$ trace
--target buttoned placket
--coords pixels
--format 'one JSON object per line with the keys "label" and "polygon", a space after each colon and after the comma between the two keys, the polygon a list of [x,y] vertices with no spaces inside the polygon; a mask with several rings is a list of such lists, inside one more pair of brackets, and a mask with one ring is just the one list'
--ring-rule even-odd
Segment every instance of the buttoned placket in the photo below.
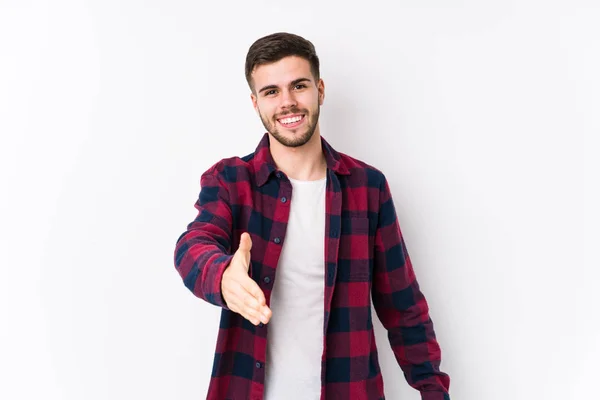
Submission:
{"label": "buttoned placket", "polygon": [[[335,288],[335,281],[337,274],[339,246],[340,242],[342,201],[342,194],[340,182],[334,171],[327,169],[326,193],[326,226],[324,239],[325,243],[324,306],[323,349],[322,359],[326,359],[327,350],[326,345],[326,334],[328,327],[332,300]],[[275,174],[279,183],[278,199],[274,215],[275,221],[284,216],[286,229],[290,210],[290,200],[292,196],[292,187],[290,181],[283,179],[281,172]],[[264,392],[264,370],[269,367],[263,362],[257,361],[256,368],[262,370],[262,385],[261,389],[254,385],[252,390],[251,399],[261,400]],[[272,265],[276,265],[281,253],[285,232],[273,236],[271,240],[280,247],[277,252],[277,258]],[[324,398],[325,379],[326,375],[325,363],[321,375],[322,390],[320,399]],[[263,349],[259,349],[262,359],[266,361],[266,341],[265,339]],[[265,284],[274,284],[274,279],[266,276],[262,279]],[[260,322],[259,327],[266,330],[267,326]]]}
{"label": "buttoned placket", "polygon": [[[270,232],[270,240],[277,246],[275,251],[266,256],[273,256],[276,258],[264,263],[277,266],[282,250],[289,217],[292,195],[292,186],[290,181],[284,178],[284,175],[278,171],[274,174],[278,184],[278,195],[273,216],[274,221],[285,221],[281,230]],[[264,382],[265,370],[269,367],[266,364],[266,340],[260,342],[262,348],[255,349],[261,360],[256,360],[255,367],[257,371],[256,375],[260,377],[259,380],[254,382],[252,386],[250,399],[259,400],[263,398],[264,392]],[[267,289],[267,285],[269,285],[268,289],[272,289],[276,277],[264,276],[261,281],[260,276],[257,280],[263,289]],[[258,329],[264,329],[264,334],[266,338],[268,334],[268,324],[258,323]],[[270,305],[270,296],[271,290],[266,300]]]}
{"label": "buttoned placket", "polygon": [[[326,361],[327,357],[326,336],[329,323],[329,317],[331,313],[331,304],[335,288],[335,282],[337,275],[339,247],[340,241],[341,224],[342,196],[341,186],[338,178],[334,171],[327,169],[327,176],[326,199],[326,215],[325,244],[325,265],[324,316],[323,339],[323,350],[322,359]],[[326,383],[326,364],[322,363],[323,367],[321,373],[321,399],[324,399]]]}

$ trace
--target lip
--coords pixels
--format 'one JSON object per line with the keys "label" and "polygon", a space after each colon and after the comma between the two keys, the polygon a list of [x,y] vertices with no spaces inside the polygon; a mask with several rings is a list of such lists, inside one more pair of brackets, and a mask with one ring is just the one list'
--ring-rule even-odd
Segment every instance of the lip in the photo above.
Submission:
{"label": "lip", "polygon": [[[276,119],[278,120],[277,121],[282,127],[290,129],[294,128],[302,124],[306,118],[305,114],[288,114]],[[288,118],[292,118],[295,117],[301,117],[301,118],[298,122],[291,124],[287,124],[287,125],[280,122],[281,119]]]}

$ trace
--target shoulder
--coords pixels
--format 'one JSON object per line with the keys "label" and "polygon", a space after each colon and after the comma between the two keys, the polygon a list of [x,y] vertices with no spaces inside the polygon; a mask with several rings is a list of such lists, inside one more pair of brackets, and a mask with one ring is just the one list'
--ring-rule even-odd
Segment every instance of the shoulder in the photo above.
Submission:
{"label": "shoulder", "polygon": [[364,161],[344,153],[339,152],[340,160],[350,173],[346,178],[351,183],[355,185],[359,184],[374,188],[380,188],[385,186],[386,180],[385,174],[378,168]]}
{"label": "shoulder", "polygon": [[215,163],[202,174],[202,178],[216,178],[226,183],[235,183],[241,180],[248,180],[254,169],[252,161],[254,157],[254,152],[242,157],[237,156],[221,159]]}

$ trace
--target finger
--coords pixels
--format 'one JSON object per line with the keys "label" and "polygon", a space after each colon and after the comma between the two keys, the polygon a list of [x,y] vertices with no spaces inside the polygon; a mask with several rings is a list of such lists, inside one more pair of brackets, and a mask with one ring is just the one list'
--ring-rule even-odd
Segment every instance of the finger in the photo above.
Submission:
{"label": "finger", "polygon": [[271,310],[268,306],[264,305],[261,309],[260,312],[262,316],[264,319],[261,318],[261,321],[266,324],[267,323],[269,322],[272,316],[272,312]]}
{"label": "finger", "polygon": [[239,311],[236,311],[247,319],[251,321],[256,321],[264,319],[264,317],[261,313],[261,306],[256,298],[241,285],[239,285],[239,290],[236,292],[235,301]]}
{"label": "finger", "polygon": [[245,318],[251,322],[255,325],[256,325],[263,321],[265,318],[260,312],[254,309],[250,308],[249,308],[241,315]]}
{"label": "finger", "polygon": [[255,308],[246,306],[243,306],[239,313],[241,316],[249,321],[255,325],[258,325],[265,317],[261,314],[259,310]]}
{"label": "finger", "polygon": [[268,306],[264,305],[258,305],[255,299],[254,301],[250,300],[252,305],[246,307],[246,312],[254,318],[258,318],[262,322],[265,324],[268,323],[272,316],[272,312]]}
{"label": "finger", "polygon": [[258,308],[259,304],[258,303],[249,292],[245,289],[243,285],[236,281],[230,280],[223,290],[223,294],[226,298],[228,303],[231,310],[237,313],[245,312],[249,305]]}
{"label": "finger", "polygon": [[245,282],[244,286],[245,290],[253,296],[259,304],[260,306],[264,306],[266,304],[266,300],[263,292],[258,285],[254,280],[248,277],[248,278]]}
{"label": "finger", "polygon": [[240,239],[239,251],[241,251],[245,253],[250,254],[251,249],[252,247],[252,243],[250,235],[246,232],[243,232]]}
{"label": "finger", "polygon": [[[256,283],[252,279],[248,277],[241,283],[238,281],[231,281],[227,286],[226,294],[230,304],[229,309],[241,315],[246,319],[256,325],[260,322],[267,323],[270,317],[270,310],[264,313],[264,295]],[[258,295],[262,299],[263,303],[260,303],[256,296]]]}
{"label": "finger", "polygon": [[[271,313],[269,308],[265,304],[261,303],[256,298],[254,293],[248,292],[247,296],[244,300],[245,312],[253,318],[257,318],[264,323],[268,323]],[[264,295],[258,286],[256,287],[263,300],[264,303]]]}
{"label": "finger", "polygon": [[258,312],[261,308],[261,304],[259,302],[250,292],[246,292],[245,294],[240,297],[244,306],[245,309],[250,309],[254,310]]}

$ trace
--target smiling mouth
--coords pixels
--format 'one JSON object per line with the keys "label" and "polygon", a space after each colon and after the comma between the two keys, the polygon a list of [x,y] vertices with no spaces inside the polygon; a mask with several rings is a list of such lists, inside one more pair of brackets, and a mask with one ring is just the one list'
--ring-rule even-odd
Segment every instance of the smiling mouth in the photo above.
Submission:
{"label": "smiling mouth", "polygon": [[291,128],[295,127],[299,125],[304,121],[305,117],[305,115],[293,115],[295,116],[284,117],[276,120],[278,121],[280,125],[287,128]]}

